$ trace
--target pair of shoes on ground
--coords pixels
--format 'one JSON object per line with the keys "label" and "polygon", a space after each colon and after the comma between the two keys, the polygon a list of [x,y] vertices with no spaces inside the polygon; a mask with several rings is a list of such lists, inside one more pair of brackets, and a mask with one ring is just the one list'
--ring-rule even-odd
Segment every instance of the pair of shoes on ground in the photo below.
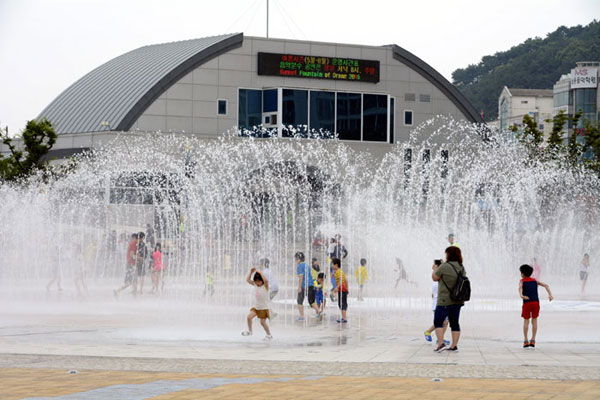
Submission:
{"label": "pair of shoes on ground", "polygon": [[[432,332],[426,331],[424,332],[425,340],[428,342],[432,342]],[[447,340],[444,340],[444,343],[446,346],[450,344],[451,343]],[[436,344],[440,344],[437,341],[436,339]]]}
{"label": "pair of shoes on ground", "polygon": [[318,312],[320,313],[317,313],[316,317],[317,321],[322,321],[323,319],[324,313],[322,312]]}
{"label": "pair of shoes on ground", "polygon": [[530,347],[535,348],[535,340],[533,340],[529,341],[525,340],[523,346],[523,348],[527,348]]}
{"label": "pair of shoes on ground", "polygon": [[444,341],[444,343],[440,345],[437,346],[434,350],[434,352],[436,352],[440,353],[444,351],[457,352],[458,352],[458,346],[448,347],[448,341]]}
{"label": "pair of shoes on ground", "polygon": [[[252,332],[248,331],[244,331],[240,334],[242,334],[242,336],[252,336]],[[265,340],[272,340],[273,338],[273,336],[271,335],[265,335],[264,341]]]}
{"label": "pair of shoes on ground", "polygon": [[349,322],[347,320],[342,318],[343,319],[337,319],[336,322],[341,323],[345,323]]}
{"label": "pair of shoes on ground", "polygon": [[298,321],[304,321],[304,317],[299,317],[295,320]]}

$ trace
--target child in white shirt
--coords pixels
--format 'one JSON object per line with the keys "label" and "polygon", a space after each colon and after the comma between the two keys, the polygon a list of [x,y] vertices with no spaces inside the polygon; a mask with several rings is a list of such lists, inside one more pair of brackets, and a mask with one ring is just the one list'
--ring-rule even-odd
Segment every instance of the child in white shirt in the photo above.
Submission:
{"label": "child in white shirt", "polygon": [[256,270],[256,268],[251,268],[246,280],[251,285],[255,287],[255,300],[254,307],[252,307],[247,317],[248,330],[241,333],[244,336],[252,336],[252,321],[254,317],[258,317],[262,326],[264,329],[266,334],[265,339],[269,340],[273,338],[266,320],[270,317],[269,312],[269,283],[266,277],[261,272]]}

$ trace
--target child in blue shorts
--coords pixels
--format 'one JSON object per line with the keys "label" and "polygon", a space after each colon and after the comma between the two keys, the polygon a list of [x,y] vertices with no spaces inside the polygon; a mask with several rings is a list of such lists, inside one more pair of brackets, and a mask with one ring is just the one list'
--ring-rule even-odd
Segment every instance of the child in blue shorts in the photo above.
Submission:
{"label": "child in blue shorts", "polygon": [[315,290],[315,302],[318,308],[317,319],[322,320],[326,301],[326,295],[324,292],[324,283],[325,275],[322,271],[318,275],[317,279],[314,284]]}

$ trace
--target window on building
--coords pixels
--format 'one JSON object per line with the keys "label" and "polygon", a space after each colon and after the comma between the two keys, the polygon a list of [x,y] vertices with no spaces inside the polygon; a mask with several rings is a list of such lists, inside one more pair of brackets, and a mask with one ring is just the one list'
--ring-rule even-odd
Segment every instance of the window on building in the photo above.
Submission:
{"label": "window on building", "polygon": [[503,98],[501,102],[500,121],[500,131],[503,132],[508,130],[508,103],[506,98]]}
{"label": "window on building", "polygon": [[420,94],[419,96],[419,100],[420,102],[424,102],[429,103],[430,101],[430,95],[426,94]]}
{"label": "window on building", "polygon": [[238,126],[240,130],[254,130],[254,127],[260,126],[262,122],[262,90],[246,89],[239,89],[238,104]]}
{"label": "window on building", "polygon": [[416,101],[416,94],[414,93],[405,93],[404,98],[405,101],[408,102],[412,102]]}
{"label": "window on building", "polygon": [[523,100],[522,99],[521,104],[528,104],[528,101],[527,100]]}
{"label": "window on building", "polygon": [[[300,90],[282,89],[282,121],[283,127],[282,132],[282,136],[287,137],[297,135],[306,136],[308,123],[308,91],[304,90]],[[295,131],[295,132],[289,129],[290,125]]]}
{"label": "window on building", "polygon": [[431,158],[431,150],[429,149],[424,149],[422,155],[422,161],[421,172],[423,175],[423,183],[422,190],[424,194],[427,194],[429,190],[429,169]]}
{"label": "window on building", "polygon": [[405,186],[406,188],[409,184],[410,178],[410,173],[412,165],[412,149],[409,148],[404,150],[404,169]]}
{"label": "window on building", "polygon": [[554,107],[559,107],[569,105],[573,104],[572,103],[572,99],[571,92],[569,91],[563,91],[565,92],[555,93],[553,97],[554,101]]}
{"label": "window on building", "polygon": [[220,115],[227,115],[227,100],[223,99],[218,99],[217,104],[218,105],[217,110],[217,114]]}
{"label": "window on building", "polygon": [[394,133],[395,113],[395,98],[391,97],[390,100],[390,119],[389,117],[390,123],[390,129],[389,127],[390,133],[390,143],[394,143]]}
{"label": "window on building", "polygon": [[448,150],[441,150],[440,154],[441,160],[441,178],[446,178],[448,174],[448,166],[449,154]]}
{"label": "window on building", "polygon": [[383,142],[387,141],[387,126],[388,120],[387,107],[388,95],[364,94],[363,97],[363,135],[362,140],[367,141],[374,141]]}
{"label": "window on building", "polygon": [[361,113],[362,105],[360,93],[337,93],[337,132],[339,139],[346,140],[361,140]]}
{"label": "window on building", "polygon": [[404,113],[404,125],[407,126],[412,126],[413,124],[413,111],[409,110],[405,110]]}
{"label": "window on building", "polygon": [[276,112],[278,108],[278,89],[270,89],[262,91],[263,97],[263,112]]}
{"label": "window on building", "polygon": [[586,123],[596,121],[597,113],[596,99],[597,93],[597,88],[585,88],[581,89],[575,89],[575,110],[583,112],[579,121],[578,120],[577,128],[584,128]]}
{"label": "window on building", "polygon": [[310,129],[318,132],[322,132],[324,137],[333,136],[335,129],[335,92],[317,91],[310,91]]}

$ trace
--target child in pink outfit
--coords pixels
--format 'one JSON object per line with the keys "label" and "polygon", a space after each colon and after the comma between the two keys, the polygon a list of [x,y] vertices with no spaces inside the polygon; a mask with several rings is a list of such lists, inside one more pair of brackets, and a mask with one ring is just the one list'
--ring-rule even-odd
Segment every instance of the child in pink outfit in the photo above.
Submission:
{"label": "child in pink outfit", "polygon": [[153,285],[152,292],[154,293],[158,291],[159,284],[161,283],[163,276],[162,277],[164,268],[162,258],[161,245],[160,243],[156,243],[155,249],[152,255],[153,259],[152,279]]}

